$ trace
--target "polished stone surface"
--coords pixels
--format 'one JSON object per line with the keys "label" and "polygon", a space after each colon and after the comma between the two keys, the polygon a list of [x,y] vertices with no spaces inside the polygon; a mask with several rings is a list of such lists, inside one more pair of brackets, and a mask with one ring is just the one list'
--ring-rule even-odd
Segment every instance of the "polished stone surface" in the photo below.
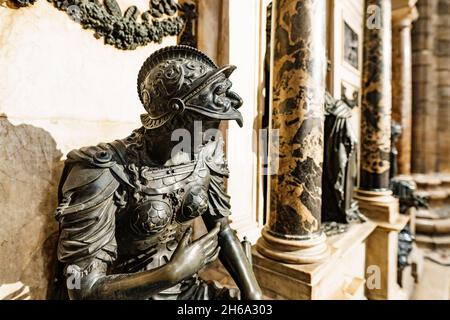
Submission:
{"label": "polished stone surface", "polygon": [[[389,156],[390,150],[391,102],[391,4],[389,0],[366,0],[366,9],[373,5],[380,9],[380,19],[381,27],[366,28],[364,34],[364,53],[362,79],[361,126],[361,164],[360,187],[367,190],[387,189],[389,184]],[[367,20],[373,14],[368,9]]]}
{"label": "polished stone surface", "polygon": [[269,231],[272,235],[293,238],[303,238],[319,232],[321,208],[321,183],[323,156],[323,127],[324,115],[323,111],[325,76],[325,3],[320,1],[303,0],[299,1],[280,0],[276,2],[273,76],[273,97],[272,128],[279,131],[280,140],[279,147],[279,167],[278,174],[271,177],[271,200],[269,224]]}
{"label": "polished stone surface", "polygon": [[376,226],[372,221],[360,224],[353,224],[346,233],[328,237],[326,243],[331,252],[329,257],[323,261],[311,264],[289,264],[276,262],[260,254],[259,249],[253,251],[254,271],[265,295],[275,299],[291,299],[310,300],[333,299],[345,300],[350,299],[365,299],[364,295],[366,243],[367,239],[374,230]]}

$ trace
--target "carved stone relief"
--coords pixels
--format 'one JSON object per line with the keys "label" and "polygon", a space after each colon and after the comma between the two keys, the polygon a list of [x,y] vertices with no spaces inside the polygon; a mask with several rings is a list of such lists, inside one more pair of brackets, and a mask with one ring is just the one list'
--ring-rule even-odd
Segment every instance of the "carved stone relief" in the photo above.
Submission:
{"label": "carved stone relief", "polygon": [[[101,2],[98,0],[87,1],[81,0],[47,0],[56,8],[67,13],[71,19],[80,24],[85,29],[89,29],[94,31],[94,37],[98,38],[103,38],[105,43],[124,50],[133,50],[140,46],[144,46],[152,42],[160,43],[164,37],[179,35],[183,30],[185,23],[184,18],[176,15],[178,11],[185,11],[184,16],[187,19],[192,19],[191,6],[185,4],[181,5],[177,4],[175,0],[149,0],[149,9],[141,14],[136,6],[130,6],[123,13],[116,0],[105,0]],[[15,5],[19,7],[24,7],[34,4],[36,0],[12,0]]]}

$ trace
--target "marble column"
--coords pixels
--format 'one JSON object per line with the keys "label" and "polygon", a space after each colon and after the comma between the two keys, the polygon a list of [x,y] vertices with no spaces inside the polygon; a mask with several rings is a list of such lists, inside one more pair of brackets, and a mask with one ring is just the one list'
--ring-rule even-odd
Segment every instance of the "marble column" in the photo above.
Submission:
{"label": "marble column", "polygon": [[391,12],[392,5],[390,0],[365,0],[365,17],[366,25],[364,31],[363,52],[362,89],[361,113],[360,176],[359,187],[355,197],[360,203],[360,209],[367,216],[376,220],[394,223],[398,218],[399,213],[398,200],[393,197],[389,187],[390,156],[391,142],[390,138],[391,124],[392,89],[392,35]]}
{"label": "marble column", "polygon": [[[364,52],[362,78],[361,128],[361,156],[360,179],[360,189],[367,190],[387,190],[389,186],[389,170],[390,166],[389,157],[391,145],[390,141],[391,115],[391,49],[391,0],[366,0],[366,21],[370,21],[371,17],[375,14],[374,20],[379,19],[380,25],[375,24],[365,28],[364,33]],[[375,8],[373,12],[368,8]]]}
{"label": "marble column", "polygon": [[402,126],[402,133],[397,142],[398,158],[397,163],[399,175],[404,175],[408,176],[411,174],[412,134],[412,58],[411,35],[412,24],[418,17],[418,12],[415,6],[416,0],[393,0],[392,15],[392,35],[393,39],[392,54],[392,119]]}
{"label": "marble column", "polygon": [[270,207],[268,221],[257,244],[257,250],[266,257],[283,262],[299,264],[318,262],[329,254],[325,236],[321,231],[321,185],[323,154],[323,136],[326,57],[326,1],[304,0],[277,0],[273,2],[272,57],[271,73],[272,77],[272,129],[279,131],[278,157],[279,161],[278,172],[270,178]]}
{"label": "marble column", "polygon": [[[358,201],[361,212],[377,224],[377,229],[368,237],[366,255],[366,266],[378,266],[382,272],[379,276],[380,286],[372,287],[369,280],[366,287],[366,296],[370,299],[397,299],[404,295],[397,283],[397,258],[398,232],[408,223],[409,217],[399,214],[399,200],[394,197],[389,189],[390,154],[391,144],[390,138],[391,124],[392,92],[392,30],[391,15],[392,5],[391,0],[365,0],[366,25],[364,31],[364,51],[362,77],[361,136],[360,184],[355,197]],[[370,278],[371,274],[368,268],[365,275]]]}

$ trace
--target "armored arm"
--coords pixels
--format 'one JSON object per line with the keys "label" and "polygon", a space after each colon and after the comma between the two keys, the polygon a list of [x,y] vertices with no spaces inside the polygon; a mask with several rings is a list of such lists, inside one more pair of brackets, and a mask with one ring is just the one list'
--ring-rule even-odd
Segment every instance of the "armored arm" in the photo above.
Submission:
{"label": "armored arm", "polygon": [[236,282],[241,292],[243,299],[250,300],[258,300],[262,299],[262,293],[254,275],[251,264],[234,230],[230,227],[228,217],[230,214],[230,199],[225,190],[224,180],[228,175],[228,170],[226,161],[223,150],[223,139],[207,144],[206,157],[206,163],[210,170],[210,185],[208,195],[209,209],[209,213],[202,216],[208,231],[218,222],[220,222],[221,228],[219,234],[219,245],[221,248],[219,256],[222,263]]}
{"label": "armored arm", "polygon": [[226,217],[219,218],[211,216],[205,216],[204,218],[205,224],[209,230],[214,223],[219,222],[221,223],[221,228],[219,234],[219,245],[221,248],[219,256],[220,260],[237,284],[244,300],[262,300],[262,293],[254,274],[250,263],[236,234],[236,231],[230,227],[228,218]]}

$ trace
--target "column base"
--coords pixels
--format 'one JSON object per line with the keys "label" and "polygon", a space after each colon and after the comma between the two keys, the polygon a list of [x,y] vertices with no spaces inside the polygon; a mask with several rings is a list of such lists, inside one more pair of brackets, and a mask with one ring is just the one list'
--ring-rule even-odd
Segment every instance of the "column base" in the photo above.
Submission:
{"label": "column base", "polygon": [[304,265],[281,263],[262,255],[257,248],[253,246],[253,265],[256,277],[265,296],[271,299],[320,300],[327,300],[331,299],[344,300],[365,300],[364,289],[365,285],[365,265],[366,247],[365,242],[376,226],[373,222],[368,221],[364,223],[351,225],[345,233],[328,237],[326,241],[330,250],[330,256],[322,262]]}
{"label": "column base", "polygon": [[393,196],[392,191],[369,191],[358,189],[356,192],[354,199],[358,201],[360,211],[367,217],[373,220],[383,222],[392,223],[396,223],[399,218],[399,200]]}
{"label": "column base", "polygon": [[303,240],[298,240],[282,239],[274,236],[269,233],[266,227],[262,231],[261,236],[257,242],[256,247],[259,253],[271,259],[285,263],[296,264],[307,264],[316,263],[325,260],[330,254],[326,241],[326,236],[323,232],[315,238]]}
{"label": "column base", "polygon": [[397,265],[398,245],[398,234],[406,225],[409,221],[410,217],[399,213],[399,200],[393,196],[391,191],[368,191],[360,189],[356,191],[355,199],[359,201],[360,210],[370,219],[377,224],[377,228],[370,236],[367,241],[367,256],[366,254],[367,276],[368,282],[366,286],[366,295],[368,299],[377,300],[405,299],[408,295],[405,291],[401,289],[397,281],[398,273]]}
{"label": "column base", "polygon": [[415,224],[417,233],[416,237],[416,241],[419,246],[423,248],[437,248],[444,249],[450,247],[450,174],[414,174],[413,177],[418,187],[417,194],[428,198],[428,208],[422,208],[417,211]]}
{"label": "column base", "polygon": [[398,283],[398,270],[397,266],[398,250],[398,233],[406,226],[409,221],[409,216],[400,214],[398,220],[393,224],[377,221],[377,227],[374,232],[370,235],[367,241],[367,253],[366,257],[367,275],[368,282],[366,288],[366,295],[369,300],[395,300],[407,298],[407,293],[401,289]]}

